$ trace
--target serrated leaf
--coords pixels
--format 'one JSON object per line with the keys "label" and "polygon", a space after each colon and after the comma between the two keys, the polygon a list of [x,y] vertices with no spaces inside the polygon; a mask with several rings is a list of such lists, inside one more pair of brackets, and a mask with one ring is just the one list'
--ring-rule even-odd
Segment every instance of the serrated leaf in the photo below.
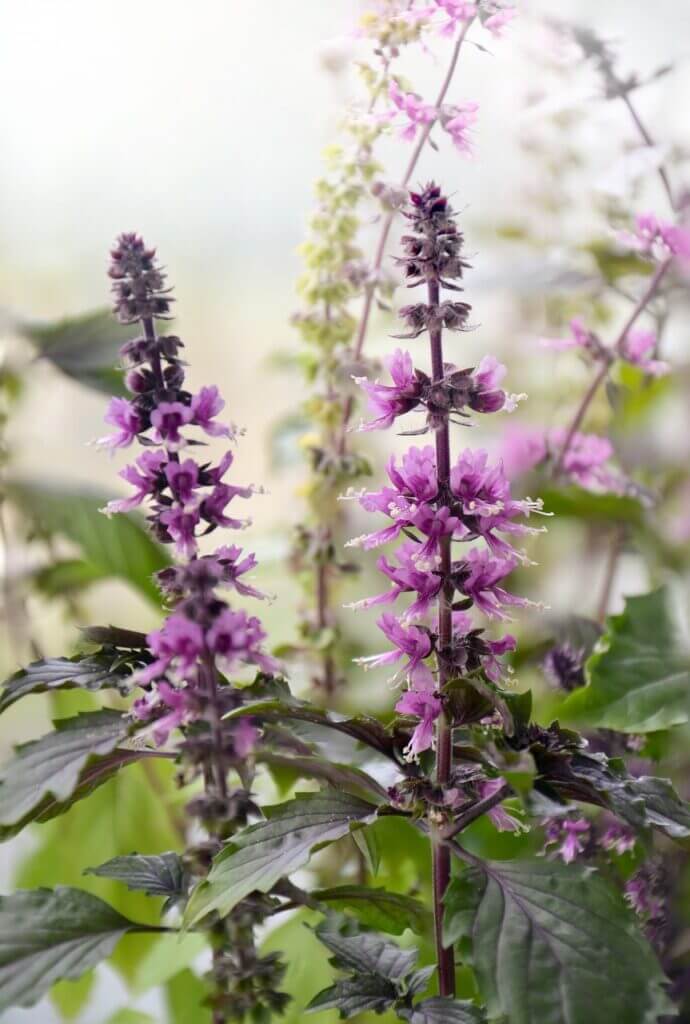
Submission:
{"label": "serrated leaf", "polygon": [[[467,871],[459,896],[461,913],[465,915],[472,946],[472,961],[490,1017],[504,1015],[508,1024],[628,1024],[656,1024],[659,1015],[672,1012],[672,1005],[664,991],[665,979],[656,958],[618,892],[592,871],[542,859],[522,862],[487,862]],[[452,911],[453,894],[449,894],[448,908]]]}
{"label": "serrated leaf", "polygon": [[4,684],[0,697],[0,712],[4,711],[17,700],[29,694],[50,691],[75,688],[96,691],[109,688],[116,689],[122,695],[127,694],[131,687],[129,681],[132,674],[131,670],[125,666],[113,666],[114,658],[99,654],[86,657],[41,659],[18,671]]}
{"label": "serrated leaf", "polygon": [[578,723],[630,733],[653,732],[686,723],[689,719],[690,699],[690,656],[680,649],[673,623],[669,613],[667,592],[663,588],[650,594],[626,599],[625,612],[607,619],[607,631],[601,642],[603,649],[594,653],[586,664],[589,684],[572,694],[561,707],[562,716]]}
{"label": "serrated leaf", "polygon": [[418,949],[404,949],[375,932],[361,931],[358,927],[350,926],[342,916],[331,915],[316,928],[316,936],[334,955],[331,962],[338,969],[357,972],[366,975],[375,975],[394,983],[402,982],[414,968],[418,958]]}
{"label": "serrated leaf", "polygon": [[130,931],[147,931],[152,929],[127,919],[97,897],[76,888],[24,890],[0,899],[0,1012],[11,1006],[32,1007],[58,979],[76,979],[108,956],[123,935]]}
{"label": "serrated leaf", "polygon": [[337,1008],[341,1019],[347,1019],[368,1011],[380,1014],[393,1005],[397,997],[396,986],[382,977],[363,975],[355,979],[344,979],[317,994],[306,1008],[307,1014]]}
{"label": "serrated leaf", "polygon": [[425,1000],[414,1007],[409,1018],[409,1024],[482,1024],[485,1018],[481,1010],[468,1001],[458,1001],[439,997]]}
{"label": "serrated leaf", "polygon": [[6,827],[0,831],[0,838],[7,838],[32,820],[44,819],[70,806],[79,787],[88,792],[119,768],[123,762],[142,755],[134,751],[117,752],[122,756],[113,756],[116,747],[128,734],[130,726],[123,713],[108,710],[80,714],[74,718],[57,721],[55,731],[19,747],[14,758],[0,769],[0,824]]}
{"label": "serrated leaf", "polygon": [[348,834],[354,824],[372,822],[376,816],[376,806],[337,790],[327,790],[319,793],[299,794],[294,800],[265,810],[268,820],[245,829],[233,837],[232,845],[221,852],[215,859],[207,880],[201,883],[193,892],[185,914],[185,924],[189,927],[214,909],[224,916],[241,900],[255,890],[267,893],[281,877],[288,875],[308,862],[313,846],[336,840]]}
{"label": "serrated leaf", "polygon": [[66,375],[89,387],[113,395],[125,395],[122,370],[117,369],[120,348],[133,334],[133,327],[120,325],[110,311],[102,309],[43,325],[35,324],[24,324],[19,327],[22,334],[36,346],[42,358],[49,360]]}
{"label": "serrated leaf", "polygon": [[119,515],[108,518],[99,511],[114,495],[83,489],[69,489],[57,484],[14,480],[7,485],[8,498],[23,511],[46,535],[62,535],[79,547],[85,559],[102,578],[112,577],[123,579],[135,587],[159,607],[160,594],[152,579],[153,575],[170,564],[167,554],[149,535],[142,520],[135,515]]}
{"label": "serrated leaf", "polygon": [[147,895],[165,897],[169,906],[182,899],[186,894],[188,886],[188,876],[182,858],[176,852],[166,852],[158,855],[133,855],[116,857],[97,867],[87,868],[84,873],[119,881],[127,885],[130,890],[143,892]]}
{"label": "serrated leaf", "polygon": [[352,914],[363,924],[374,929],[392,934],[401,935],[408,927],[419,934],[424,934],[430,923],[430,914],[421,902],[411,897],[401,894],[389,892],[385,889],[354,885],[344,885],[328,889],[324,889],[311,893],[314,898],[327,904],[337,911],[346,911]]}

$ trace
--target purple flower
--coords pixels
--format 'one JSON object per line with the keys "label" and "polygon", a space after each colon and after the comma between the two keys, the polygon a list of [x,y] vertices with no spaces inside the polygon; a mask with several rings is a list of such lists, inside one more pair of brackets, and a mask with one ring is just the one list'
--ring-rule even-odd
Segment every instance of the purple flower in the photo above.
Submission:
{"label": "purple flower", "polygon": [[451,650],[444,653],[454,671],[459,674],[468,674],[481,669],[492,682],[500,684],[504,677],[504,670],[498,658],[507,653],[515,650],[517,645],[515,637],[509,634],[495,641],[487,640],[482,636],[483,630],[475,628],[469,616],[461,611],[453,612],[453,629],[454,635]]}
{"label": "purple flower", "polygon": [[113,448],[129,447],[143,427],[143,423],[137,410],[131,402],[125,398],[111,398],[105,417],[105,422],[117,428],[117,433],[99,439],[97,444],[104,447]]}
{"label": "purple flower", "polygon": [[566,338],[551,338],[543,337],[539,339],[541,346],[556,351],[563,351],[580,348],[592,354],[600,354],[602,350],[601,343],[593,332],[589,331],[581,317],[575,317],[570,322],[570,336]]}
{"label": "purple flower", "polygon": [[454,566],[454,581],[458,590],[470,597],[476,607],[488,617],[505,620],[510,617],[503,610],[504,606],[528,607],[531,603],[528,599],[511,594],[498,584],[515,569],[515,560],[494,557],[489,550],[473,548],[468,553],[464,561]]}
{"label": "purple flower", "polygon": [[255,748],[259,737],[259,731],[250,718],[241,716],[233,727],[232,737],[236,756],[243,760],[249,756]]}
{"label": "purple flower", "polygon": [[510,412],[515,408],[516,396],[511,396],[510,401],[504,391],[498,387],[506,373],[506,368],[493,356],[486,354],[472,374],[474,386],[469,399],[469,404],[472,409],[481,413],[490,413],[499,411],[505,408]]}
{"label": "purple flower", "polygon": [[361,600],[349,606],[356,609],[362,609],[384,604],[393,603],[403,593],[417,593],[417,598],[402,616],[403,621],[423,616],[428,612],[442,585],[441,577],[436,573],[420,570],[417,560],[420,545],[409,541],[402,544],[395,555],[399,565],[392,564],[384,555],[377,562],[377,569],[390,579],[393,585],[388,591],[373,597]]}
{"label": "purple flower", "polygon": [[241,662],[257,665],[263,671],[270,673],[275,672],[278,668],[277,662],[262,650],[262,645],[267,637],[257,617],[247,615],[245,611],[226,608],[218,616],[206,634],[206,639],[210,650],[217,655],[228,671],[232,671]]}
{"label": "purple flower", "polygon": [[410,759],[417,759],[420,753],[433,747],[434,743],[434,726],[442,710],[442,701],[432,693],[425,691],[418,691],[410,689],[403,694],[396,704],[395,708],[398,713],[411,716],[420,719],[419,723],[415,728],[409,743],[405,749],[405,756]]}
{"label": "purple flower", "polygon": [[135,493],[128,498],[114,500],[108,503],[103,511],[108,515],[119,513],[129,512],[140,505],[146,497],[157,494],[160,487],[160,478],[167,461],[166,453],[158,451],[146,451],[137,458],[134,465],[127,466],[118,474],[135,488]]}
{"label": "purple flower", "polygon": [[394,382],[393,386],[380,384],[377,380],[373,384],[365,378],[355,378],[357,383],[367,395],[369,408],[376,418],[367,423],[363,423],[359,429],[366,431],[377,429],[385,429],[391,426],[395,418],[412,410],[418,405],[423,383],[414,368],[410,354],[397,348],[394,354],[385,360],[385,364]]}
{"label": "purple flower", "polygon": [[225,516],[224,510],[232,499],[237,496],[247,498],[253,493],[252,488],[239,487],[223,484],[217,484],[209,495],[203,500],[200,510],[202,517],[215,526],[220,526],[232,529],[242,529],[250,524],[250,520]]}
{"label": "purple flower", "polygon": [[177,552],[184,558],[192,558],[198,549],[195,535],[196,528],[200,521],[200,515],[198,509],[186,509],[176,506],[160,513],[159,520],[169,536],[175,543]]}
{"label": "purple flower", "polygon": [[171,491],[177,500],[186,505],[196,498],[195,490],[198,484],[199,468],[195,461],[190,458],[182,462],[169,462],[165,468],[165,475]]}
{"label": "purple flower", "polygon": [[255,555],[251,553],[242,558],[242,548],[233,545],[218,548],[213,557],[220,569],[220,580],[231,585],[239,594],[263,600],[266,595],[244,582],[239,578],[257,567],[258,563]]}
{"label": "purple flower", "polygon": [[567,864],[572,863],[576,858],[584,853],[590,834],[590,824],[586,819],[580,818],[557,817],[550,819],[546,822],[545,850],[554,845],[558,847],[555,853]]}
{"label": "purple flower", "polygon": [[221,412],[225,405],[217,387],[213,386],[207,386],[201,388],[198,394],[193,397],[191,403],[192,423],[202,428],[209,436],[223,436],[232,440],[236,435],[236,428],[217,423],[212,419]]}
{"label": "purple flower", "polygon": [[[576,433],[572,438],[562,464],[564,473],[583,489],[595,491],[607,491],[618,494],[625,493],[627,486],[625,480],[606,465],[614,453],[612,444],[608,439],[597,435]],[[547,434],[547,443],[553,458],[557,458],[562,450],[566,437],[566,430],[562,428],[555,428]]]}
{"label": "purple flower", "polygon": [[185,440],[180,433],[180,428],[191,422],[193,415],[191,408],[179,401],[171,402],[166,401],[158,404],[151,413],[151,424],[154,428],[154,438],[157,443],[164,444],[170,450],[177,450],[185,444]]}
{"label": "purple flower", "polygon": [[668,374],[670,368],[668,363],[650,358],[649,357],[656,349],[658,342],[655,332],[642,329],[632,329],[625,337],[621,346],[621,355],[627,361],[639,367],[646,374],[657,377]]}
{"label": "purple flower", "polygon": [[430,668],[424,663],[424,659],[430,655],[432,648],[431,638],[427,632],[416,626],[405,627],[392,613],[385,613],[376,623],[384,634],[394,645],[394,650],[382,654],[355,659],[366,668],[395,664],[406,656],[408,660],[392,679],[397,680],[402,677],[408,679],[411,685],[418,690],[433,691],[435,686],[434,678]]}
{"label": "purple flower", "polygon": [[634,832],[628,827],[615,820],[606,830],[602,836],[600,842],[602,847],[609,851],[613,851],[620,855],[622,855],[633,850],[636,844],[636,837]]}
{"label": "purple flower", "polygon": [[176,612],[168,617],[161,629],[148,634],[147,643],[156,660],[137,673],[137,683],[145,684],[165,674],[173,665],[176,674],[182,677],[194,667],[203,649],[203,631],[200,626],[181,613]]}

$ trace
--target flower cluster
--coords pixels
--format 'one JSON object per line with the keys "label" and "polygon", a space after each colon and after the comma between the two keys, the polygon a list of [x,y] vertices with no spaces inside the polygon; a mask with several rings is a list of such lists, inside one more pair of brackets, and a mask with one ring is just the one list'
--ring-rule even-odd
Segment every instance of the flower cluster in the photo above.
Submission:
{"label": "flower cluster", "polygon": [[473,151],[470,132],[477,120],[478,112],[478,103],[467,101],[456,104],[443,104],[439,107],[427,103],[415,93],[403,91],[394,78],[389,87],[389,98],[392,108],[377,116],[379,123],[386,124],[402,120],[400,128],[400,137],[407,141],[414,141],[419,128],[432,125],[438,121],[443,129],[447,132],[456,148],[461,154],[471,156]]}
{"label": "flower cluster", "polygon": [[[522,520],[542,508],[540,501],[514,500],[502,464],[491,464],[486,451],[463,450],[452,463],[445,447],[453,412],[496,412],[511,402],[499,385],[506,370],[491,357],[485,357],[477,368],[458,370],[439,359],[440,336],[443,326],[462,327],[471,308],[466,304],[435,302],[440,285],[458,290],[457,282],[467,265],[462,253],[463,238],[454,221],[452,209],[438,187],[430,183],[421,193],[411,193],[408,216],[413,232],[403,238],[405,256],[399,261],[409,282],[429,284],[431,302],[402,310],[407,322],[414,322],[416,334],[428,330],[432,345],[432,376],[414,368],[410,354],[397,350],[388,363],[393,386],[360,380],[377,418],[364,429],[390,426],[396,418],[423,405],[427,411],[427,425],[434,428],[436,446],[412,447],[399,462],[392,456],[387,467],[389,486],[356,495],[363,510],[386,515],[389,525],[349,542],[369,550],[395,540],[403,540],[393,559],[382,555],[377,566],[392,584],[387,591],[354,604],[355,609],[392,604],[408,594],[412,602],[397,615],[387,611],[377,622],[393,649],[361,660],[366,667],[396,665],[395,682],[407,681],[409,688],[396,707],[401,714],[418,719],[407,751],[412,758],[434,745],[434,725],[444,707],[444,682],[459,676],[483,675],[497,685],[503,677],[499,657],[516,646],[512,636],[489,640],[466,612],[472,607],[489,619],[506,620],[509,608],[530,604],[505,588],[505,580],[525,556],[507,540],[537,531]],[[443,602],[449,609],[446,627],[432,620],[432,611]],[[463,307],[458,324],[446,325],[444,307]],[[452,542],[471,543],[461,558],[452,556]],[[434,655],[436,671],[428,661]]]}
{"label": "flower cluster", "polygon": [[[204,443],[189,433],[195,429],[211,437],[233,439],[238,432],[215,419],[225,406],[216,387],[203,387],[196,395],[186,391],[184,366],[179,357],[180,338],[155,334],[154,321],[168,315],[172,299],[165,287],[165,276],[155,262],[155,253],[135,234],[122,234],[110,256],[117,319],[125,323],[140,322],[144,333],[123,345],[122,353],[131,399],[112,399],[106,418],[118,431],[100,442],[106,447],[126,447],[137,439],[145,451],[120,474],[135,490],[129,497],[110,502],[105,511],[109,514],[128,511],[146,502],[151,530],[160,542],[173,545],[186,563],[162,571],[158,583],[175,610],[160,629],[147,638],[153,659],[136,680],[148,691],[133,707],[138,718],[152,719],[152,733],[157,743],[165,743],[172,729],[203,717],[209,701],[209,664],[231,673],[243,662],[270,673],[277,665],[263,650],[265,634],[258,619],[241,610],[235,611],[217,596],[218,588],[229,588],[245,596],[264,597],[242,578],[257,565],[255,556],[234,545],[221,547],[212,555],[199,555],[199,539],[219,527],[241,529],[248,520],[228,515],[226,508],[235,497],[248,498],[255,489],[228,484],[223,479],[234,458],[228,450],[218,464],[192,456]],[[235,727],[234,741],[245,754],[253,735],[253,726]]]}
{"label": "flower cluster", "polygon": [[617,233],[616,238],[620,245],[641,255],[659,261],[664,261],[674,257],[684,261],[690,260],[690,229],[672,222],[661,220],[652,213],[636,215],[634,231],[625,230]]}
{"label": "flower cluster", "polygon": [[542,347],[557,351],[580,350],[596,360],[610,364],[619,356],[625,361],[639,368],[647,375],[657,377],[667,374],[671,368],[667,363],[653,358],[658,346],[658,338],[654,331],[632,328],[625,334],[620,343],[615,349],[609,349],[602,343],[597,334],[586,327],[582,318],[577,317],[570,322],[570,336],[565,338],[540,338]]}
{"label": "flower cluster", "polygon": [[518,13],[512,3],[493,0],[435,0],[430,4],[423,1],[421,6],[411,6],[405,16],[412,23],[426,22],[431,25],[439,25],[440,34],[444,36],[454,36],[458,29],[471,23],[478,16],[484,26],[496,40],[501,38],[507,26]]}
{"label": "flower cluster", "polygon": [[[581,488],[597,493],[611,493],[621,495],[634,491],[632,483],[619,471],[610,466],[610,461],[615,454],[612,443],[608,438],[597,435],[576,432],[570,438],[568,447],[562,457],[562,471],[564,476]],[[515,424],[505,433],[501,453],[507,476],[512,479],[538,466],[555,463],[563,452],[568,431],[564,428],[559,427],[546,430]]]}

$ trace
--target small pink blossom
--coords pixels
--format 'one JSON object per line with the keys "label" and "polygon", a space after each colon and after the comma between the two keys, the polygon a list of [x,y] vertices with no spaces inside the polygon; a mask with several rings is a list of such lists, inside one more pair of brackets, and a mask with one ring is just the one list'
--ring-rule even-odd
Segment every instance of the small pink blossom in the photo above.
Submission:
{"label": "small pink blossom", "polygon": [[517,15],[517,10],[513,7],[506,7],[502,8],[497,8],[494,13],[489,16],[484,23],[484,27],[497,39],[502,38],[506,27]]}
{"label": "small pink blossom", "polygon": [[676,257],[682,260],[690,260],[690,229],[670,222],[662,221],[653,214],[646,213],[635,216],[635,230],[618,232],[617,239],[621,245],[642,255],[652,257],[658,260],[666,260],[672,257]]}
{"label": "small pink blossom", "polygon": [[580,818],[575,819],[564,817],[551,818],[546,823],[545,850],[552,846],[557,846],[555,853],[567,864],[571,863],[584,853],[590,833],[590,824],[586,819]]}
{"label": "small pink blossom", "polygon": [[433,747],[434,743],[434,726],[442,710],[442,702],[437,696],[427,691],[418,691],[411,689],[403,694],[396,704],[396,711],[403,715],[408,715],[420,719],[419,723],[415,728],[409,743],[405,749],[405,755],[410,759],[415,759],[423,752]]}
{"label": "small pink blossom", "polygon": [[650,358],[649,355],[655,351],[658,341],[656,334],[652,331],[641,329],[632,329],[625,337],[621,346],[621,354],[624,359],[632,364],[637,366],[647,374],[651,376],[660,377],[669,373],[670,367],[668,363]]}
{"label": "small pink blossom", "polygon": [[471,156],[473,152],[473,145],[469,134],[471,129],[477,122],[479,106],[476,102],[464,102],[456,105],[448,105],[443,108],[441,120],[443,129],[449,134],[453,143],[461,154]]}
{"label": "small pink blossom", "polygon": [[197,551],[196,528],[200,521],[200,515],[198,509],[194,508],[185,509],[179,506],[175,506],[160,513],[159,519],[170,537],[175,543],[177,552],[183,557],[189,559],[193,557]]}
{"label": "small pink blossom", "polygon": [[[389,97],[397,110],[405,116],[407,123],[403,125],[400,133],[402,138],[411,142],[415,137],[419,127],[431,124],[437,119],[438,112],[435,106],[424,103],[421,97],[413,93],[406,93],[401,90],[394,78],[389,85]],[[395,111],[383,116],[390,121],[395,115]]]}
{"label": "small pink blossom", "polygon": [[565,338],[553,338],[543,337],[539,339],[541,346],[556,351],[565,351],[571,349],[580,348],[592,354],[596,354],[601,351],[601,345],[595,335],[589,331],[581,317],[575,317],[570,322],[570,336]]}
{"label": "small pink blossom", "polygon": [[[517,832],[523,831],[524,827],[522,823],[499,804],[488,811],[488,818],[498,831]],[[479,796],[481,800],[492,797],[505,786],[505,780],[501,777],[480,782],[478,786]]]}
{"label": "small pink blossom", "polygon": [[418,405],[422,384],[414,368],[410,354],[399,349],[384,361],[393,381],[393,385],[383,385],[376,381],[372,383],[365,378],[355,378],[356,382],[367,395],[369,408],[376,418],[367,423],[363,423],[359,429],[365,431],[389,428],[393,423],[395,418],[408,412]]}
{"label": "small pink blossom", "polygon": [[137,673],[137,682],[145,684],[163,675],[173,666],[176,672],[182,677],[193,668],[203,648],[203,632],[200,626],[181,613],[176,612],[168,617],[161,629],[148,634],[147,641],[149,648],[156,658],[151,664]]}
{"label": "small pink blossom", "polygon": [[177,500],[185,505],[193,500],[198,482],[199,471],[198,466],[193,460],[189,459],[182,462],[170,461],[165,468],[165,475],[171,490]]}
{"label": "small pink blossom", "polygon": [[231,671],[241,662],[257,665],[262,671],[269,673],[277,671],[278,665],[275,660],[264,652],[262,648],[266,635],[259,620],[243,611],[226,608],[218,616],[206,634],[206,638],[209,648],[225,665],[227,671]]}
{"label": "small pink blossom", "polygon": [[156,493],[159,482],[159,478],[167,462],[167,458],[164,452],[156,451],[146,451],[135,460],[135,464],[124,467],[118,474],[135,488],[135,493],[128,498],[114,500],[108,503],[103,511],[108,515],[128,512],[139,506],[145,498]]}

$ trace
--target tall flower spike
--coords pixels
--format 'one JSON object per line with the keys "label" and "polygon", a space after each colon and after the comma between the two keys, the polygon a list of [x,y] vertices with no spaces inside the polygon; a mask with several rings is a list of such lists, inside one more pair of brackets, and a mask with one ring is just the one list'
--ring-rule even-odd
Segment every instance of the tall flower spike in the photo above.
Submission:
{"label": "tall flower spike", "polygon": [[[111,502],[104,511],[111,515],[145,505],[151,530],[160,543],[173,545],[181,561],[158,574],[158,584],[173,610],[161,627],[147,636],[151,661],[135,677],[144,695],[134,703],[133,716],[146,723],[155,745],[168,744],[173,734],[182,736],[177,745],[187,782],[200,775],[205,790],[187,808],[203,824],[209,839],[187,853],[192,872],[203,878],[213,855],[255,809],[249,790],[253,771],[251,754],[258,740],[258,731],[250,719],[226,723],[224,715],[242,703],[241,691],[221,681],[220,671],[232,673],[245,664],[270,674],[278,665],[264,650],[265,633],[258,618],[230,607],[222,592],[228,590],[259,599],[265,596],[243,578],[257,565],[255,556],[234,545],[221,547],[211,554],[199,553],[200,539],[219,528],[241,529],[248,520],[226,514],[231,501],[248,498],[255,488],[227,484],[224,479],[234,459],[228,450],[217,463],[196,454],[204,451],[204,436],[234,439],[238,431],[216,419],[225,406],[216,386],[204,387],[195,395],[186,390],[184,365],[178,356],[183,343],[174,335],[157,336],[155,321],[168,318],[173,300],[153,251],[136,234],[123,234],[112,251],[109,273],[114,282],[115,312],[122,323],[140,323],[143,332],[121,348],[130,399],[113,399],[105,419],[117,428],[115,434],[101,442],[108,447],[127,447],[137,439],[145,451],[120,474],[134,488],[131,496]],[[252,929],[264,919],[261,905],[242,903],[213,927],[213,1022],[218,1024],[279,1010],[286,1000],[277,990],[283,968],[276,959],[259,957]],[[238,774],[241,786],[231,791],[229,772]]]}
{"label": "tall flower spike", "polygon": [[[485,356],[476,368],[461,369],[444,361],[443,330],[464,330],[471,310],[466,302],[441,300],[441,288],[461,291],[460,281],[469,265],[463,254],[463,239],[447,199],[433,182],[420,191],[411,193],[407,216],[412,232],[402,237],[404,255],[398,262],[410,287],[426,285],[426,300],[400,310],[412,338],[429,333],[431,372],[414,367],[411,355],[398,350],[388,364],[394,382],[391,386],[361,381],[376,418],[363,429],[390,427],[398,417],[423,406],[427,413],[427,429],[433,429],[434,444],[410,449],[399,463],[392,457],[387,467],[390,485],[358,496],[363,509],[388,516],[390,525],[350,542],[370,549],[405,536],[393,562],[382,556],[377,565],[393,585],[388,591],[354,604],[356,608],[395,603],[404,594],[413,599],[400,619],[388,611],[376,623],[395,648],[386,653],[359,660],[367,666],[401,665],[393,679],[406,681],[409,688],[395,705],[398,712],[415,723],[405,754],[413,759],[435,748],[435,786],[448,794],[452,776],[452,704],[448,703],[447,683],[459,677],[484,679],[483,686],[500,687],[503,671],[499,658],[516,647],[512,635],[490,641],[467,613],[472,608],[491,619],[507,619],[506,609],[531,603],[507,591],[502,584],[522,556],[502,535],[522,536],[536,531],[521,520],[542,507],[540,502],[513,499],[502,465],[490,465],[486,452],[465,450],[452,462],[449,426],[457,417],[514,407],[514,402],[499,386],[506,370],[491,356]],[[441,923],[443,897],[450,878],[449,848],[436,838],[433,843],[434,891],[438,961],[441,995],[454,993],[453,952],[445,948]],[[491,818],[499,829],[507,827],[507,818],[496,801]],[[453,557],[453,542],[473,542],[463,557]],[[487,800],[503,792],[502,783],[479,794]]]}

